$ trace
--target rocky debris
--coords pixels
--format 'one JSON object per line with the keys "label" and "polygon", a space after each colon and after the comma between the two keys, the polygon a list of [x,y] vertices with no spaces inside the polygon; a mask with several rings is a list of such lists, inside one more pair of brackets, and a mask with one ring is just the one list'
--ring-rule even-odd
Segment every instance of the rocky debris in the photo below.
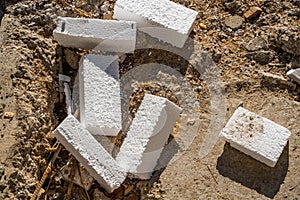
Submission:
{"label": "rocky debris", "polygon": [[295,70],[293,69],[287,72],[287,76],[294,80],[296,82],[300,85],[300,68],[296,69]]}
{"label": "rocky debris", "polygon": [[242,12],[241,7],[242,9],[242,3],[240,1],[232,0],[234,1],[224,3],[225,6],[229,13],[234,14],[241,14]]}
{"label": "rocky debris", "polygon": [[241,17],[237,15],[233,16],[231,16],[226,18],[225,21],[225,25],[230,28],[234,30],[238,29],[242,27],[242,24],[244,19]]}
{"label": "rocky debris", "polygon": [[265,50],[268,48],[268,44],[265,38],[261,37],[257,37],[253,39],[244,47],[249,51]]}
{"label": "rocky debris", "polygon": [[250,52],[244,55],[248,58],[257,62],[262,65],[268,64],[274,57],[274,53],[272,51],[268,51],[262,50],[260,51]]}
{"label": "rocky debris", "polygon": [[279,28],[277,31],[277,36],[278,36],[275,40],[276,45],[284,51],[297,56],[300,56],[300,28],[299,26],[297,27],[289,28],[287,27],[283,28]]}
{"label": "rocky debris", "polygon": [[296,89],[296,85],[293,83],[292,83],[286,79],[284,77],[280,75],[276,75],[268,72],[264,72],[260,71],[259,74],[263,77],[262,84],[268,87],[273,87],[278,86],[280,88],[295,90]]}
{"label": "rocky debris", "polygon": [[248,10],[248,11],[244,13],[244,17],[247,19],[252,19],[258,16],[262,11],[263,10],[259,7],[254,6],[252,7]]}

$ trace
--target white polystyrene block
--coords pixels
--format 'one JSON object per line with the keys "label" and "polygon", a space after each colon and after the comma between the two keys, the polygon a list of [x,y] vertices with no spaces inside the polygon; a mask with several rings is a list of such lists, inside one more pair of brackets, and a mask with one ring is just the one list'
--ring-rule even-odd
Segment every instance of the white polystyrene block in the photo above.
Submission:
{"label": "white polystyrene block", "polygon": [[79,75],[80,108],[80,122],[94,135],[103,135],[116,136],[121,129],[122,125],[121,103],[120,92],[119,73],[118,56],[104,56],[89,54],[82,57],[80,62]]}
{"label": "white polystyrene block", "polygon": [[300,68],[296,69],[292,69],[287,72],[287,76],[291,78],[296,82],[299,84],[300,84]]}
{"label": "white polystyrene block", "polygon": [[177,47],[183,47],[192,29],[193,25],[198,13],[195,11],[173,2],[169,0],[117,0],[114,9],[114,18],[124,20],[136,21],[140,30],[154,37],[169,43]]}
{"label": "white polystyrene block", "polygon": [[173,128],[182,109],[165,98],[147,94],[145,94],[144,98],[131,124],[126,137],[121,147],[116,159],[120,166],[126,171],[141,179],[149,179],[154,170],[161,153]]}
{"label": "white polystyrene block", "polygon": [[113,52],[132,52],[135,50],[136,36],[136,22],[128,21],[105,20],[97,19],[73,18],[63,17],[58,17],[58,23],[56,28],[53,33],[54,37],[62,46],[75,48],[79,48],[98,51],[99,50]]}
{"label": "white polystyrene block", "polygon": [[231,146],[250,156],[259,161],[271,167],[275,166],[283,150],[287,143],[288,139],[291,134],[289,130],[275,123],[268,119],[259,116],[241,107],[239,107],[234,113],[220,134],[220,137],[231,144]]}
{"label": "white polystyrene block", "polygon": [[104,188],[109,192],[111,192],[115,189],[119,187],[126,178],[126,174],[113,158],[79,122],[74,116],[70,115],[56,128],[53,134],[68,151],[81,163],[95,180]]}

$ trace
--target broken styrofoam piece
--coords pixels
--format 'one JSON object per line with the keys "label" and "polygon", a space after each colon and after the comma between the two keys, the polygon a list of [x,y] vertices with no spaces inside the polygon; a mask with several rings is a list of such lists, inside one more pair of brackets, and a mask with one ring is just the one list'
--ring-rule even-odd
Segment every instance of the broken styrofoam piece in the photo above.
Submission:
{"label": "broken styrofoam piece", "polygon": [[296,69],[292,69],[287,72],[287,76],[294,80],[295,81],[299,84],[300,84],[300,68]]}
{"label": "broken styrofoam piece", "polygon": [[68,82],[68,84],[71,80],[72,79],[68,76],[61,74],[59,74],[59,81]]}
{"label": "broken styrofoam piece", "polygon": [[289,130],[275,123],[268,119],[259,116],[241,107],[239,107],[234,113],[220,134],[220,137],[231,144],[231,146],[250,156],[259,161],[271,167],[275,166],[291,134]]}
{"label": "broken styrofoam piece", "polygon": [[81,163],[95,180],[104,188],[109,192],[111,192],[115,189],[119,187],[126,177],[126,174],[113,158],[101,145],[80,123],[74,116],[70,115],[55,129],[53,134],[68,151]]}
{"label": "broken styrofoam piece", "polygon": [[73,108],[72,98],[71,95],[71,91],[68,83],[65,82],[64,85],[65,101],[66,102],[67,114],[72,114]]}
{"label": "broken styrofoam piece", "polygon": [[99,50],[113,52],[132,52],[135,50],[136,36],[136,22],[128,21],[105,20],[97,19],[74,18],[64,17],[58,17],[58,23],[56,28],[53,33],[55,38],[62,46],[75,48],[79,48],[98,51]]}
{"label": "broken styrofoam piece", "polygon": [[148,94],[145,94],[144,98],[130,126],[129,130],[117,156],[116,160],[123,169],[128,172],[141,179],[148,179],[151,177],[161,153],[173,128],[182,109],[165,98],[160,97]]}
{"label": "broken styrofoam piece", "polygon": [[169,43],[177,47],[183,47],[192,29],[193,25],[198,13],[195,11],[173,2],[169,0],[117,0],[114,9],[114,18],[121,20],[125,20],[136,21],[140,30],[154,37]]}
{"label": "broken styrofoam piece", "polygon": [[82,57],[80,62],[79,75],[80,113],[80,122],[94,135],[99,135],[116,136],[121,129],[122,125],[121,103],[120,90],[118,56],[104,56],[89,54]]}

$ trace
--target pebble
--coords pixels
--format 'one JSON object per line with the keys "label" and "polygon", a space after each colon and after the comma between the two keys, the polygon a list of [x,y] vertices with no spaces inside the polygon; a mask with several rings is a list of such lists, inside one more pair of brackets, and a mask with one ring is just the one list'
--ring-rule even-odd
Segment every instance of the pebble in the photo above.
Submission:
{"label": "pebble", "polygon": [[247,19],[251,19],[257,17],[262,11],[263,10],[259,7],[253,6],[255,7],[251,7],[248,11],[244,13],[244,17]]}
{"label": "pebble", "polygon": [[230,28],[234,30],[241,28],[243,22],[243,18],[237,15],[233,16],[231,16],[226,18],[225,21],[225,25]]}
{"label": "pebble", "polygon": [[4,118],[13,118],[14,117],[14,113],[12,112],[5,112],[4,114]]}
{"label": "pebble", "polygon": [[246,54],[245,56],[250,59],[254,60],[259,63],[259,64],[264,65],[268,63],[273,59],[274,55],[272,51],[254,51],[256,52],[251,52]]}
{"label": "pebble", "polygon": [[207,26],[205,24],[201,23],[199,25],[201,29],[202,29],[206,30],[207,28]]}
{"label": "pebble", "polygon": [[267,49],[268,47],[267,41],[262,37],[257,37],[255,38],[248,43],[245,47],[248,51],[255,51],[263,49]]}

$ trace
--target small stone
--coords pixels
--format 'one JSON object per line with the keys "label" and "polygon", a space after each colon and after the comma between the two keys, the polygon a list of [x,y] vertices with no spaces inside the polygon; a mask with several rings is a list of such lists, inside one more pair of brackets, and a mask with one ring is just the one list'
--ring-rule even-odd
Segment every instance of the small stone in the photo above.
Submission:
{"label": "small stone", "polygon": [[267,41],[262,37],[258,37],[254,39],[249,42],[245,47],[248,51],[255,51],[263,49],[267,49],[268,47]]}
{"label": "small stone", "polygon": [[255,7],[251,7],[248,11],[244,13],[244,17],[247,19],[251,19],[257,17],[262,11],[263,10],[259,7],[253,6]]}
{"label": "small stone", "polygon": [[100,10],[105,13],[106,12],[109,10],[109,5],[105,3],[100,7]]}
{"label": "small stone", "polygon": [[234,30],[237,29],[241,28],[243,22],[243,18],[237,15],[233,16],[231,16],[226,18],[225,21],[225,25],[230,28]]}
{"label": "small stone", "polygon": [[199,25],[201,29],[202,29],[206,30],[207,28],[207,26],[205,24],[201,23]]}
{"label": "small stone", "polygon": [[214,51],[212,57],[214,62],[218,63],[220,60],[222,56],[222,53],[218,51]]}
{"label": "small stone", "polygon": [[300,15],[300,8],[295,8],[297,9],[290,9],[292,10],[288,11],[288,15],[293,16],[299,17]]}
{"label": "small stone", "polygon": [[269,51],[257,51],[255,52],[251,52],[246,54],[245,56],[250,59],[254,60],[259,63],[259,64],[264,65],[270,62],[274,57],[274,56],[273,52]]}
{"label": "small stone", "polygon": [[12,112],[5,112],[4,114],[4,118],[13,118],[14,117],[14,113]]}

